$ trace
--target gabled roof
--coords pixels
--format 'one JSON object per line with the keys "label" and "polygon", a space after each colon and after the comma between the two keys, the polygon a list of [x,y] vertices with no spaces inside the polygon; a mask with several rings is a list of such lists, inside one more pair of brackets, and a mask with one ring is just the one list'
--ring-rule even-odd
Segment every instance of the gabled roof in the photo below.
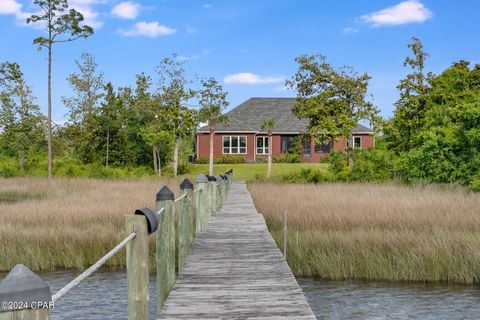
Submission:
{"label": "gabled roof", "polygon": [[[229,119],[227,124],[218,125],[215,132],[262,132],[261,125],[262,120],[273,118],[275,119],[275,125],[273,129],[273,133],[297,133],[306,132],[309,123],[308,119],[299,119],[293,114],[292,109],[296,100],[295,98],[251,98],[227,113],[226,114]],[[372,130],[359,124],[353,129],[353,133],[372,133]],[[197,132],[207,132],[209,131],[207,126],[203,126]]]}

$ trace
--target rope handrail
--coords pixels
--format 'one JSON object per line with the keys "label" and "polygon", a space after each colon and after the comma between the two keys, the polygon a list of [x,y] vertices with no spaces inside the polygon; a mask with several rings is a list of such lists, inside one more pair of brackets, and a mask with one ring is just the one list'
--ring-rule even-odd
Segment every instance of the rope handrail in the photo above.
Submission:
{"label": "rope handrail", "polygon": [[196,193],[202,190],[203,189],[203,185],[202,187],[199,187],[194,190],[193,193]]}
{"label": "rope handrail", "polygon": [[98,261],[69,283],[52,296],[52,302],[54,303],[67,294],[71,290],[77,286],[85,279],[101,267],[109,259],[125,246],[130,241],[135,238],[136,234],[135,232],[130,233],[126,238],[110,251],[101,258]]}
{"label": "rope handrail", "polygon": [[163,213],[165,211],[165,207],[160,208],[157,212],[158,215],[159,213],[159,215]]}
{"label": "rope handrail", "polygon": [[174,200],[175,203],[179,201],[187,196],[186,192],[185,194],[184,194],[178,198]]}

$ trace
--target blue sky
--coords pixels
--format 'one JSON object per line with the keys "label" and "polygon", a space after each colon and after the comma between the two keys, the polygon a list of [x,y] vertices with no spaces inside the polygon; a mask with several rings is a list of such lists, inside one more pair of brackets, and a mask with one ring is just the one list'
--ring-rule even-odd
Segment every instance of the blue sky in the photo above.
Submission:
{"label": "blue sky", "polygon": [[[391,116],[394,102],[398,96],[395,85],[408,72],[401,64],[408,53],[407,45],[412,36],[420,37],[430,55],[426,69],[438,73],[460,58],[480,64],[480,42],[478,38],[480,30],[480,0],[417,0],[397,1],[360,0],[330,1],[272,0],[215,1],[143,0],[70,0],[70,5],[84,13],[87,22],[95,28],[95,35],[87,39],[55,46],[53,72],[54,120],[62,121],[67,111],[60,101],[60,96],[69,96],[71,92],[65,78],[76,69],[74,62],[84,49],[94,55],[107,80],[118,86],[133,85],[135,75],[143,71],[154,76],[154,69],[162,58],[177,52],[185,61],[189,75],[212,76],[220,80],[228,92],[232,108],[250,97],[269,96],[283,97],[294,96],[295,92],[285,91],[284,79],[292,76],[296,70],[295,57],[302,54],[323,53],[334,66],[350,65],[360,72],[367,72],[372,76],[370,92],[385,118]],[[25,17],[36,10],[32,0],[0,0],[0,61],[16,61],[21,65],[42,109],[46,111],[46,51],[38,52],[31,41],[43,31],[24,23]]]}

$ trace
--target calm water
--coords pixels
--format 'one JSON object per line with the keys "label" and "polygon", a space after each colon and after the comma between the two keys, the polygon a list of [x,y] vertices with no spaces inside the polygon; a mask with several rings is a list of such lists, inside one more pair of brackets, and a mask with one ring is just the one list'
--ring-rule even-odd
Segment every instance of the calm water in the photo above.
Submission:
{"label": "calm water", "polygon": [[[411,284],[372,282],[357,282],[351,281],[341,282],[307,279],[298,279],[299,283],[318,319],[480,319],[480,287],[474,286],[466,286]],[[117,319],[127,319],[126,276],[124,272],[99,272],[90,277],[58,302],[52,313],[52,320],[67,319],[87,319],[94,320]],[[58,271],[39,275],[50,284],[54,293],[78,274],[70,271]],[[155,289],[155,279],[151,276],[150,290],[151,302],[156,300]],[[154,320],[155,308],[152,302],[151,317]],[[6,274],[0,274],[1,280]]]}

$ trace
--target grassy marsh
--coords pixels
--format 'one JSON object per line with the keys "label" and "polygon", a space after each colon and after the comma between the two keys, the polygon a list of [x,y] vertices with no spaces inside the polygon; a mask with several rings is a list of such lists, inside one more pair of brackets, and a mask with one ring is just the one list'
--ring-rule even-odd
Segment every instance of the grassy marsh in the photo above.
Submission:
{"label": "grassy marsh", "polygon": [[[51,186],[46,178],[31,178],[0,179],[0,271],[9,271],[16,263],[23,263],[33,270],[50,270],[62,268],[75,268],[82,269],[90,265],[116,245],[124,236],[124,215],[131,213],[139,207],[153,207],[155,203],[155,194],[165,183],[178,195],[179,180],[138,179],[134,180],[107,180],[70,178],[55,178]],[[110,267],[124,267],[125,261],[123,250],[106,263]],[[150,240],[152,245],[155,237],[152,235]]]}
{"label": "grassy marsh", "polygon": [[437,186],[415,187],[393,184],[336,183],[315,185],[255,183],[249,185],[257,209],[264,214],[270,230],[280,249],[283,245],[281,228],[284,209],[288,208],[288,263],[297,276],[313,276],[332,279],[353,279],[411,281],[444,281],[467,284],[480,282],[480,195],[460,189],[445,190]]}

